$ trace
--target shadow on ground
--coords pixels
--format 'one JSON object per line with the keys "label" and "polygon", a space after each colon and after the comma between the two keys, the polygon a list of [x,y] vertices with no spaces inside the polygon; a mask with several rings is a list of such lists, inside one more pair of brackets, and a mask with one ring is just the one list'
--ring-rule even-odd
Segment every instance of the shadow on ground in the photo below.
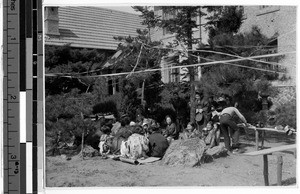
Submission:
{"label": "shadow on ground", "polygon": [[[282,180],[282,186],[289,186],[297,184],[296,183],[296,177],[292,177],[284,180]],[[272,184],[271,186],[277,186],[277,182],[276,184]]]}

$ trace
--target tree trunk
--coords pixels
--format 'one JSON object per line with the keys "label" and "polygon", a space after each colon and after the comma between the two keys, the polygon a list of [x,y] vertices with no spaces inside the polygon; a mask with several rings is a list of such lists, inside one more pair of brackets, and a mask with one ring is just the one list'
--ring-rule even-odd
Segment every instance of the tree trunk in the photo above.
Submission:
{"label": "tree trunk", "polygon": [[[191,103],[190,110],[190,121],[195,121],[195,102],[194,104],[195,98],[195,87],[194,83],[195,79],[195,74],[194,67],[189,67],[188,70],[189,70],[190,80],[189,79],[190,85],[190,105]],[[188,53],[191,52],[192,48],[192,33],[193,33],[191,28],[189,28],[187,32],[188,40]],[[191,14],[189,11],[187,15],[188,23],[191,24]],[[188,65],[193,64],[193,61],[190,55],[188,55]]]}

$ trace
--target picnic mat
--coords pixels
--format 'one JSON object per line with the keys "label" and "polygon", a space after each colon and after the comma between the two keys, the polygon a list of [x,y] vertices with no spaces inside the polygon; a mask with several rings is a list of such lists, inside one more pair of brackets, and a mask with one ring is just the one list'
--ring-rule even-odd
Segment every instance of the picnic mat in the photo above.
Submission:
{"label": "picnic mat", "polygon": [[[134,160],[129,158],[119,157],[118,158],[119,160],[123,162],[137,165],[139,164],[143,164],[150,163],[160,160],[162,158],[154,157],[149,157],[145,159],[140,159]],[[115,158],[111,158],[115,160],[117,159]]]}
{"label": "picnic mat", "polygon": [[147,163],[151,163],[159,160],[162,158],[156,157],[148,157],[148,158],[141,160],[143,159],[138,159],[137,161],[141,164]]}

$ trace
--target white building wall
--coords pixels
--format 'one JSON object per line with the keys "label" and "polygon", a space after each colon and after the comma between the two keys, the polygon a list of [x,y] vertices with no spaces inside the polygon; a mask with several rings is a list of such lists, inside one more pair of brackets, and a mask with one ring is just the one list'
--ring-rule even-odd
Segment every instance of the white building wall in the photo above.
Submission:
{"label": "white building wall", "polygon": [[[244,12],[246,20],[243,23],[240,29],[240,32],[249,32],[254,24],[258,26],[263,34],[270,38],[277,33],[278,35],[278,53],[296,51],[296,6],[244,6]],[[291,54],[286,54],[283,59],[279,63],[283,66],[287,68],[288,77],[292,79],[285,83],[289,85],[295,85],[296,81],[296,53]],[[282,84],[281,82],[277,84]]]}

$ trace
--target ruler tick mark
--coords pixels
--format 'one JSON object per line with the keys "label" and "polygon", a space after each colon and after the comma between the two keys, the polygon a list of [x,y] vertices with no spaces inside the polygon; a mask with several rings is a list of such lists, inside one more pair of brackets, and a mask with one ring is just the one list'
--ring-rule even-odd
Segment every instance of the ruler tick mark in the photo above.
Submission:
{"label": "ruler tick mark", "polygon": [[16,146],[10,145],[4,145],[4,147],[14,147]]}

